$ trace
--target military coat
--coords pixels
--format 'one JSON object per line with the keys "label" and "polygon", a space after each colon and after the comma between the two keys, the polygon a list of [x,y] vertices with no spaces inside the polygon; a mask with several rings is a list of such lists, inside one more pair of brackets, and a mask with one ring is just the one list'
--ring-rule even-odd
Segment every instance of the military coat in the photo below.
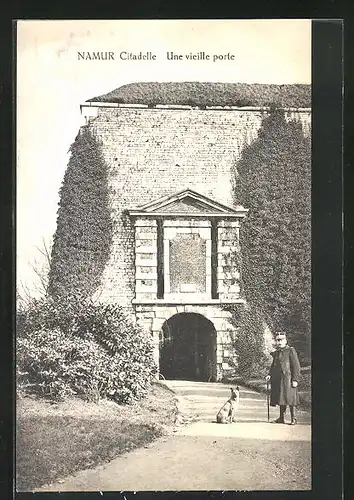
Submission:
{"label": "military coat", "polygon": [[295,348],[291,347],[288,345],[272,353],[273,361],[270,369],[271,385],[270,406],[283,405],[288,405],[297,406],[299,403],[298,389],[292,387],[292,382],[295,381],[299,382],[300,378],[300,365]]}

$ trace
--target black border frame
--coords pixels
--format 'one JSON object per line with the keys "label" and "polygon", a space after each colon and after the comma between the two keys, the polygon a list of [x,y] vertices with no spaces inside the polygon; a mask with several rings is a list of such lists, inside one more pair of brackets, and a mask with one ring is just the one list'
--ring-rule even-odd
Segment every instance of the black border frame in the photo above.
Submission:
{"label": "black border frame", "polygon": [[[313,336],[312,341],[313,365],[313,491],[187,492],[140,492],[104,493],[104,498],[173,498],[182,496],[197,498],[247,498],[315,498],[332,500],[342,497],[343,487],[343,408],[342,299],[343,220],[342,177],[343,67],[343,23],[341,19],[331,20],[320,19],[313,21],[312,53],[313,57],[312,85],[313,91],[313,160],[312,175],[313,183],[312,214],[313,244]],[[16,139],[15,126],[16,120],[15,85],[16,65],[15,48],[10,41],[10,50],[4,45],[5,55],[2,59],[1,78],[2,84],[0,98],[1,135],[2,161],[13,168],[1,169],[1,239],[0,270],[2,274],[0,311],[2,324],[3,341],[0,364],[3,376],[0,386],[2,400],[0,421],[1,451],[0,484],[7,498],[12,492],[19,500],[33,497],[56,498],[58,494],[48,493],[14,493],[12,481],[13,453],[14,449],[13,432],[15,414],[12,400],[13,382],[13,313],[15,305],[15,235]],[[98,492],[60,493],[61,499],[102,497]],[[7,32],[14,41],[13,32],[17,30],[6,23],[3,33]]]}
{"label": "black border frame", "polygon": [[[343,329],[342,292],[343,226],[342,167],[343,143],[342,131],[343,119],[343,26],[340,20],[329,21],[319,20],[313,22],[312,47],[313,118],[312,201],[312,328],[312,350],[315,354],[312,359],[313,379],[313,441],[312,466],[317,472],[313,477],[313,491],[324,499],[335,499],[340,495],[342,482],[343,458],[342,444],[343,392],[342,384],[343,364]],[[328,404],[328,393],[333,397],[333,404]]]}

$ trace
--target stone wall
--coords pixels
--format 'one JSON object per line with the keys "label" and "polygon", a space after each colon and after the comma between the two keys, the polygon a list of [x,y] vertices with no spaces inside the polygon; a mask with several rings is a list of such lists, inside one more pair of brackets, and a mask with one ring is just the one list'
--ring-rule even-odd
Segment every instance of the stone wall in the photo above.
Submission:
{"label": "stone wall", "polygon": [[[266,109],[223,108],[199,109],[187,107],[176,107],[161,106],[151,109],[146,106],[91,103],[83,106],[83,113],[90,128],[101,142],[104,159],[108,166],[111,213],[114,224],[113,249],[102,280],[100,294],[101,300],[115,302],[121,305],[153,339],[156,364],[159,364],[159,336],[163,323],[174,315],[180,313],[194,313],[203,315],[212,322],[217,333],[216,358],[218,379],[225,375],[230,367],[227,361],[232,355],[230,335],[236,330],[230,322],[230,313],[224,310],[221,304],[239,300],[241,276],[239,237],[240,226],[238,221],[219,221],[217,227],[218,238],[217,255],[217,289],[219,299],[203,304],[203,297],[196,296],[188,302],[187,297],[165,297],[162,301],[157,299],[157,224],[153,219],[131,220],[126,211],[188,188],[223,204],[234,207],[237,203],[232,194],[235,175],[235,164],[241,156],[243,148],[256,139],[262,120],[268,114]],[[169,259],[168,241],[184,230],[198,235],[205,240],[208,267],[211,248],[209,221],[172,221],[164,221],[164,258]],[[311,133],[311,117],[310,110],[292,110],[286,112],[286,118],[301,122],[305,136]],[[204,299],[210,298],[210,268],[206,267],[206,292]],[[165,293],[169,294],[169,273],[166,272]]]}
{"label": "stone wall", "polygon": [[[103,155],[109,169],[112,218],[115,224],[112,255],[104,273],[100,294],[103,300],[118,302],[133,314],[132,303],[135,282],[134,241],[134,227],[125,211],[159,198],[189,188],[227,205],[233,206],[235,202],[232,197],[232,184],[234,164],[240,157],[243,148],[255,139],[266,111],[262,109],[188,109],[179,109],[164,107],[153,109],[141,107],[112,105],[98,106],[94,102],[92,106],[83,106],[83,112],[92,130],[102,142]],[[238,276],[228,276],[228,264],[225,260],[219,275],[219,291],[226,294],[237,288]],[[309,110],[292,110],[286,113],[288,118],[301,121],[305,135],[310,133],[311,116]],[[221,263],[223,251],[220,246],[218,250]],[[140,258],[142,268],[144,258],[141,251]],[[221,246],[229,240],[222,237]]]}

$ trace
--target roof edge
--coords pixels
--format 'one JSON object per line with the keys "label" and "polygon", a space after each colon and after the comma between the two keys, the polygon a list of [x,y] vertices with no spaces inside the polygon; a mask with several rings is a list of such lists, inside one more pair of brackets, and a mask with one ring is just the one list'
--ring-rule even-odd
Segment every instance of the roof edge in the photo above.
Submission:
{"label": "roof edge", "polygon": [[[145,104],[135,103],[127,103],[125,104],[113,102],[87,101],[84,103],[80,104],[80,109],[83,113],[84,108],[117,108],[140,109],[161,109],[178,110],[183,109],[190,110],[197,109],[201,110],[240,111],[262,111],[269,112],[272,106],[221,106],[217,105],[213,106],[199,106],[168,104],[158,104],[154,106],[150,106]],[[279,106],[279,108],[287,112],[312,113],[312,107],[297,107],[291,106],[287,107],[283,106]]]}
{"label": "roof edge", "polygon": [[311,83],[286,83],[282,84],[268,83],[261,83],[198,81],[171,81],[167,82],[153,81],[140,81],[127,83],[106,93],[90,98],[85,102],[112,102],[124,104],[133,103],[152,105],[199,105],[203,107],[213,105],[230,105],[242,107],[249,106],[262,106],[277,103],[283,106],[288,103],[292,106],[306,106],[311,104]]}

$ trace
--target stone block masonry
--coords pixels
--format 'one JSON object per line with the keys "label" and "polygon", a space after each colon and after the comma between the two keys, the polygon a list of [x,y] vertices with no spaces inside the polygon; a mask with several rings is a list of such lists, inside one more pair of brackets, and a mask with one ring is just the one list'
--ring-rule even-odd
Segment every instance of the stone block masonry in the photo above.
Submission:
{"label": "stone block masonry", "polygon": [[[152,109],[141,106],[100,106],[98,102],[86,107],[90,112],[88,125],[101,142],[104,159],[108,164],[112,218],[115,222],[112,254],[103,276],[100,296],[105,300],[117,302],[132,312],[132,301],[134,297],[135,275],[135,232],[131,221],[124,214],[127,209],[135,208],[148,202],[184,189],[189,188],[227,205],[233,206],[231,183],[235,162],[240,158],[243,148],[256,138],[263,118],[268,111],[261,109],[195,109],[191,108],[179,109],[168,107]],[[309,110],[292,110],[287,113],[287,117],[302,122],[304,134],[309,134],[311,119]],[[143,265],[144,254],[151,256],[151,266],[155,256],[155,248],[145,244],[139,246],[139,265]],[[230,282],[218,283],[223,291]],[[219,256],[227,250],[218,248]],[[237,293],[233,288],[229,293]]]}
{"label": "stone block masonry", "polygon": [[[233,199],[233,184],[236,178],[235,165],[240,158],[244,148],[256,139],[263,120],[268,113],[267,109],[222,107],[202,109],[185,106],[160,106],[153,108],[142,105],[126,105],[93,102],[83,106],[87,125],[101,143],[103,157],[108,169],[111,216],[114,223],[113,243],[110,258],[103,275],[99,296],[101,300],[120,304],[132,319],[153,339],[155,363],[159,366],[161,331],[163,324],[176,314],[191,313],[203,316],[213,324],[213,355],[208,351],[206,356],[213,365],[212,370],[219,380],[236,364],[231,339],[238,330],[232,323],[230,313],[222,307],[227,304],[244,304],[241,294],[241,263],[240,232],[242,228],[241,218],[210,215],[218,202],[234,212],[239,201]],[[184,217],[185,213],[159,218],[140,210],[152,203],[185,190],[191,190],[215,203],[200,217]],[[311,132],[311,115],[308,109],[290,109],[286,111],[286,119],[300,121],[305,136]],[[129,210],[139,214],[130,219]]]}

